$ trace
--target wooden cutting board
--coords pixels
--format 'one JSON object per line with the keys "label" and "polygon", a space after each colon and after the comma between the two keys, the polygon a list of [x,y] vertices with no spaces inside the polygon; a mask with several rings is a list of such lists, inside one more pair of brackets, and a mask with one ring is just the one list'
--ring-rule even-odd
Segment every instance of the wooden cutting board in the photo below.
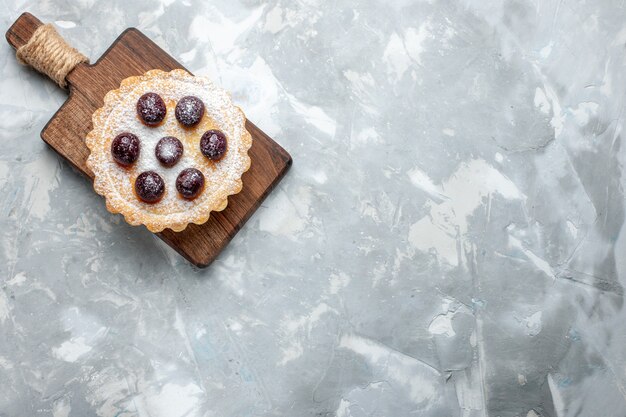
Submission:
{"label": "wooden cutting board", "polygon": [[[85,135],[92,129],[91,114],[103,105],[103,98],[108,91],[118,88],[122,80],[130,76],[139,75],[151,69],[171,70],[184,67],[138,30],[130,27],[122,33],[94,65],[80,64],[68,74],[69,97],[43,129],[40,137],[77,169],[92,180],[94,174],[85,166],[89,151],[84,142]],[[205,267],[211,263],[239,230],[283,176],[292,164],[291,156],[280,146],[250,121],[246,121],[246,127],[253,137],[253,145],[249,152],[252,162],[250,170],[243,175],[243,191],[229,198],[228,208],[221,212],[214,212],[204,225],[191,224],[181,232],[173,232],[169,228],[156,235],[196,266]],[[23,13],[6,32],[7,41],[16,49],[25,44],[42,22],[29,13]]]}

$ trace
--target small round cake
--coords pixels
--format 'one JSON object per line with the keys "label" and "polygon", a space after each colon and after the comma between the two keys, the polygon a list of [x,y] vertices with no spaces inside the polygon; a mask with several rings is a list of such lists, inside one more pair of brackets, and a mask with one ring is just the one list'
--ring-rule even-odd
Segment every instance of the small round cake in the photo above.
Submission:
{"label": "small round cake", "polygon": [[151,232],[159,232],[167,228],[180,232],[190,223],[202,224],[207,221],[212,211],[220,211],[227,207],[229,196],[242,191],[242,174],[249,169],[251,163],[248,153],[253,141],[245,126],[245,117],[242,111],[233,104],[228,93],[203,77],[195,77],[183,70],[164,71],[152,70],[143,75],[123,80],[119,89],[111,91],[105,96],[104,105],[93,114],[93,130],[87,135],[86,143],[91,152],[86,164],[94,172],[94,189],[106,199],[107,209],[113,213],[121,213],[127,222],[133,225],[144,224]]}

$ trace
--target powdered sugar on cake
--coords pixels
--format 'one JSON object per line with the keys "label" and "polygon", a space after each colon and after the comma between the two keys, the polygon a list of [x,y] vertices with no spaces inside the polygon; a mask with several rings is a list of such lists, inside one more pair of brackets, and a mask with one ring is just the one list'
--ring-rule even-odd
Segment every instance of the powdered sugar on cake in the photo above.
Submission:
{"label": "powdered sugar on cake", "polygon": [[[144,223],[153,231],[168,227],[180,230],[186,222],[205,222],[211,210],[221,210],[227,205],[226,197],[241,191],[241,175],[249,168],[250,162],[247,152],[251,144],[250,134],[245,130],[245,118],[240,109],[233,105],[228,93],[204,77],[194,77],[180,69],[171,72],[151,71],[144,76],[124,81],[120,89],[109,93],[105,99],[105,106],[94,114],[94,130],[88,135],[87,143],[92,152],[87,163],[96,175],[94,187],[107,198],[107,206],[112,211],[122,213],[131,224]],[[130,168],[122,167],[113,160],[110,151],[111,139],[123,132],[131,132],[140,139],[141,149],[138,161]],[[164,179],[165,193],[159,203],[151,204],[141,202],[133,192],[133,182],[138,175],[146,171],[155,171]],[[146,126],[138,117],[136,107],[137,100],[148,91],[161,95],[166,104],[168,114],[159,126]],[[176,177],[186,168],[196,168],[205,175],[205,187],[201,194],[193,200],[184,199],[176,191]],[[186,96],[195,96],[203,101],[205,109],[204,116],[195,127],[185,127],[175,118],[175,107],[179,100]],[[204,131],[218,129],[225,133],[228,143],[228,151],[219,161],[214,162],[202,155],[199,144]],[[160,139],[166,136],[173,136],[183,143],[183,153],[179,161],[170,167],[163,166],[155,157],[155,148]],[[141,216],[142,211],[152,217],[146,221]],[[162,151],[169,152],[166,146]]]}

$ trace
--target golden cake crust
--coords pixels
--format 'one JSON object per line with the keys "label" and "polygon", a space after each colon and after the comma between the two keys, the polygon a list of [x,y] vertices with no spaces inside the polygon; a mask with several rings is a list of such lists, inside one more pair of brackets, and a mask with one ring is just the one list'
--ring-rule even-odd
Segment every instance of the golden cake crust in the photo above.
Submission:
{"label": "golden cake crust", "polygon": [[[248,152],[252,144],[252,138],[245,128],[245,117],[242,111],[233,104],[229,94],[205,77],[195,77],[183,70],[164,71],[152,70],[142,75],[127,78],[121,82],[120,88],[106,93],[103,107],[95,111],[92,118],[93,128],[86,138],[86,143],[91,152],[86,164],[94,173],[94,190],[106,199],[106,207],[112,213],[121,213],[130,225],[145,225],[151,232],[159,232],[167,228],[177,231],[185,229],[189,223],[202,224],[209,219],[211,211],[221,211],[227,207],[229,196],[240,192],[243,184],[240,176],[249,169],[251,162]],[[121,132],[130,132],[140,137],[141,151],[137,163],[129,167],[123,167],[115,162],[111,154],[111,141]],[[135,112],[138,98],[148,92],[158,93],[166,102],[167,114],[165,120],[155,128],[143,124]],[[152,169],[165,180],[165,193],[160,202],[149,204],[142,201],[134,194],[134,182],[139,173]],[[205,110],[203,118],[197,126],[189,128],[178,123],[173,112],[179,99],[188,95],[196,96],[204,102]],[[201,194],[193,200],[184,199],[176,192],[175,179],[184,168],[197,168],[205,175],[205,187]],[[154,148],[158,139],[165,136],[176,136],[184,145],[183,157],[175,166],[168,168],[159,164],[154,154]],[[218,161],[211,161],[200,152],[199,145],[202,134],[209,129],[218,129],[225,133],[227,138],[227,153]]]}

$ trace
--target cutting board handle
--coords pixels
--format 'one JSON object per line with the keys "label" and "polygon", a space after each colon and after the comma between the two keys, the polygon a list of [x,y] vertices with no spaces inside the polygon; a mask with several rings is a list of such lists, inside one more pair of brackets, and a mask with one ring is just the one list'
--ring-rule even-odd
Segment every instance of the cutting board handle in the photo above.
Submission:
{"label": "cutting board handle", "polygon": [[[45,25],[37,18],[26,11],[18,18],[6,32],[6,38],[9,44],[17,50],[18,59],[24,63],[32,66],[39,71],[47,75],[63,88],[67,86],[66,77],[79,63],[88,62],[87,58],[67,43],[56,31],[51,25]],[[18,49],[26,45],[22,50]]]}
{"label": "cutting board handle", "polygon": [[24,12],[12,25],[6,32],[6,38],[9,44],[16,49],[26,44],[32,36],[37,28],[44,24],[40,20],[28,12]]}

